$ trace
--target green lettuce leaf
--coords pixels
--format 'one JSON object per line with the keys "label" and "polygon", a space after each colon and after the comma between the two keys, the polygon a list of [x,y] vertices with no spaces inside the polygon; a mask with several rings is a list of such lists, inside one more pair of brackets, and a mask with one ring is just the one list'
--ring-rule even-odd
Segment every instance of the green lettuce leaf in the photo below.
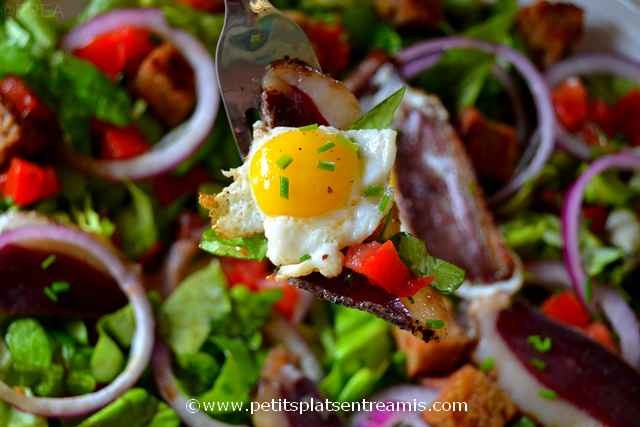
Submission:
{"label": "green lettuce leaf", "polygon": [[403,87],[366,113],[349,128],[354,130],[365,129],[386,129],[390,127],[393,121],[395,114],[401,103],[407,88]]}
{"label": "green lettuce leaf", "polygon": [[142,255],[153,245],[157,242],[158,238],[153,202],[149,195],[133,183],[128,183],[127,185],[131,198],[131,204],[119,212],[116,218],[117,228],[122,239],[122,246],[126,254],[132,258],[136,258]]}
{"label": "green lettuce leaf", "polygon": [[267,250],[267,239],[263,236],[259,236],[240,238],[226,239],[220,238],[214,230],[209,229],[204,232],[199,247],[205,251],[217,256],[226,256],[244,259],[261,260],[265,259]]}
{"label": "green lettuce leaf", "polygon": [[397,248],[399,254],[402,259],[417,276],[431,276],[434,278],[433,287],[444,293],[453,293],[464,282],[465,274],[464,270],[450,263],[438,258],[434,257],[429,254],[423,241],[407,233],[399,233],[391,239]]}

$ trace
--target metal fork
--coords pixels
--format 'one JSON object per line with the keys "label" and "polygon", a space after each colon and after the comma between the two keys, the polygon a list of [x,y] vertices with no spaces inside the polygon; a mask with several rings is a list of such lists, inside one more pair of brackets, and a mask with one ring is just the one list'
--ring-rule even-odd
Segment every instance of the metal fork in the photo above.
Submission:
{"label": "metal fork", "polygon": [[258,116],[260,101],[262,79],[269,64],[286,57],[301,60],[316,69],[321,70],[314,51],[306,35],[298,25],[279,11],[268,0],[225,0],[226,9],[224,27],[218,43],[216,59],[219,87],[230,124],[240,153],[244,156],[248,154],[252,137],[251,126]]}

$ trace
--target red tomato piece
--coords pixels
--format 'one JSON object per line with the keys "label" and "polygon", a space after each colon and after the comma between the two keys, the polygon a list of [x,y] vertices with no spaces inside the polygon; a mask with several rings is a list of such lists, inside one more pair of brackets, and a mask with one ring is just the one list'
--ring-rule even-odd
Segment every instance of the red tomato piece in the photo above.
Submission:
{"label": "red tomato piece", "polygon": [[607,326],[601,322],[595,322],[590,323],[586,330],[587,335],[599,343],[606,348],[614,352],[618,351],[616,344],[614,340],[611,332]]}
{"label": "red tomato piece", "polygon": [[260,289],[262,284],[269,273],[268,264],[266,261],[262,261],[246,260],[227,257],[222,258],[222,268],[231,286],[244,285],[255,292]]}
{"label": "red tomato piece", "polygon": [[640,117],[640,89],[634,89],[620,99],[619,99],[614,108],[614,115],[615,133],[621,133],[627,138],[632,145],[640,145],[640,120],[637,119]]}
{"label": "red tomato piece", "polygon": [[74,51],[75,55],[92,63],[112,79],[129,68],[135,68],[154,47],[150,32],[144,29],[132,27],[123,27],[123,28],[98,36],[85,46]]}
{"label": "red tomato piece", "polygon": [[4,196],[11,198],[13,202],[22,207],[23,207],[56,195],[59,191],[60,187],[56,173],[52,167],[45,167],[17,158],[13,158],[6,174],[2,188]]}
{"label": "red tomato piece", "polygon": [[359,245],[364,247],[349,248],[345,264],[349,268],[363,275],[369,279],[371,283],[384,289],[391,294],[398,296],[410,296],[416,293],[417,289],[412,293],[409,282],[412,277],[409,269],[404,263],[397,252],[395,247],[390,240],[382,244],[376,244],[370,243],[363,245]]}
{"label": "red tomato piece", "polygon": [[28,86],[21,78],[13,76],[8,76],[0,81],[0,94],[2,98],[6,99],[13,109],[24,118],[30,116],[46,119],[52,117],[52,112]]}
{"label": "red tomato piece", "polygon": [[122,128],[106,124],[102,124],[103,133],[101,140],[101,158],[109,160],[120,160],[135,157],[149,150],[150,146],[143,135],[139,131],[136,127],[132,125]]}
{"label": "red tomato piece", "polygon": [[607,135],[614,136],[615,131],[614,114],[613,109],[605,100],[597,99],[591,102],[589,106],[589,120],[600,127]]}
{"label": "red tomato piece", "polygon": [[552,93],[552,100],[557,117],[561,124],[570,132],[576,132],[580,130],[585,123],[588,116],[588,95],[586,89],[578,78],[571,78],[566,81],[555,88]]}
{"label": "red tomato piece", "polygon": [[542,309],[543,313],[554,320],[569,325],[583,328],[589,325],[590,321],[590,316],[586,309],[578,299],[574,292],[570,291],[565,291],[549,297],[543,304]]}

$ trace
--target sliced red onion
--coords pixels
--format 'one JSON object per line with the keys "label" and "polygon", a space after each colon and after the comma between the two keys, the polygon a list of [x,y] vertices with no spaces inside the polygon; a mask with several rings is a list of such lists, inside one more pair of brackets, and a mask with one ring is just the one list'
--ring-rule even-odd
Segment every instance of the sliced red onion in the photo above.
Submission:
{"label": "sliced red onion", "polygon": [[494,54],[512,63],[526,80],[536,105],[538,120],[538,137],[532,137],[527,150],[523,156],[520,165],[513,178],[508,184],[491,197],[491,202],[500,202],[511,195],[530,179],[535,177],[540,171],[553,151],[555,135],[555,120],[549,90],[543,78],[532,63],[522,54],[504,45],[496,45],[480,40],[463,37],[448,37],[433,41],[421,42],[398,53],[396,59],[400,62],[402,69],[402,74],[409,78],[415,77],[418,73],[424,71],[424,64],[416,63],[448,49],[463,48],[475,49]]}
{"label": "sliced red onion", "polygon": [[374,405],[373,411],[362,411],[354,415],[351,422],[351,426],[356,427],[391,427],[400,425],[414,427],[427,427],[428,425],[423,419],[421,414],[424,410],[428,410],[436,399],[438,395],[439,391],[425,386],[411,385],[396,385],[373,396],[370,400],[375,406],[375,402],[382,402],[388,404],[400,402],[405,402],[415,406],[416,411],[389,411],[376,409]]}
{"label": "sliced red onion", "polygon": [[58,225],[43,224],[41,225],[28,225],[8,230],[0,234],[0,248],[12,244],[22,244],[33,241],[46,242],[50,241],[76,248],[103,265],[106,271],[113,276],[129,300],[134,310],[136,325],[127,365],[122,373],[107,386],[93,393],[80,396],[57,398],[44,398],[28,396],[17,392],[5,383],[0,381],[0,398],[25,412],[48,417],[68,417],[84,415],[105,406],[135,384],[148,364],[152,352],[154,323],[152,312],[136,270],[127,267],[112,250],[93,237],[78,230]]}
{"label": "sliced red onion", "polygon": [[198,241],[195,239],[180,239],[171,246],[165,263],[162,292],[165,297],[169,296],[178,286],[187,273],[191,261],[198,252]]}
{"label": "sliced red onion", "polygon": [[86,45],[99,35],[127,26],[145,28],[172,43],[182,54],[194,70],[196,90],[198,100],[194,111],[189,119],[163,137],[150,151],[134,158],[123,160],[99,160],[67,150],[64,155],[73,166],[85,172],[113,180],[142,179],[157,175],[172,169],[195,152],[209,134],[218,111],[219,99],[215,69],[210,55],[202,44],[186,32],[171,28],[167,22],[162,11],[155,9],[121,9],[99,16],[73,29],[62,42],[63,49],[70,52]]}
{"label": "sliced red onion", "polygon": [[200,403],[197,399],[189,398],[182,393],[172,370],[171,363],[171,358],[169,349],[158,339],[154,349],[152,362],[155,381],[161,395],[168,404],[173,408],[184,423],[191,427],[242,427],[244,426],[227,424],[209,417],[206,413],[201,411]]}
{"label": "sliced red onion", "polygon": [[590,165],[588,169],[578,178],[567,193],[562,212],[562,235],[564,243],[564,260],[573,287],[580,298],[586,305],[586,285],[587,277],[582,262],[579,245],[579,230],[582,198],[586,187],[593,177],[609,169],[620,169],[635,170],[640,169],[640,156],[629,152],[624,152],[618,154],[601,157]]}
{"label": "sliced red onion", "polygon": [[323,373],[321,366],[316,357],[295,327],[280,316],[275,315],[265,327],[265,331],[272,340],[281,341],[290,353],[297,357],[301,368],[305,376],[314,382],[318,382],[322,379]]}
{"label": "sliced red onion", "polygon": [[[553,65],[546,73],[546,78],[548,85],[552,88],[571,77],[599,74],[609,74],[625,78],[640,83],[640,63],[630,58],[608,53],[591,53],[589,54],[580,54]],[[560,146],[573,155],[583,160],[591,157],[591,149],[577,136],[570,133],[557,122],[556,126],[558,142]]]}
{"label": "sliced red onion", "polygon": [[531,261],[525,263],[526,278],[525,279],[526,282],[552,289],[561,289],[571,287],[571,281],[563,262],[559,260],[547,260],[543,261]]}
{"label": "sliced red onion", "polygon": [[603,311],[619,338],[622,358],[634,368],[640,371],[640,324],[636,315],[626,302],[617,291],[612,289],[601,287],[596,292],[595,297]]}

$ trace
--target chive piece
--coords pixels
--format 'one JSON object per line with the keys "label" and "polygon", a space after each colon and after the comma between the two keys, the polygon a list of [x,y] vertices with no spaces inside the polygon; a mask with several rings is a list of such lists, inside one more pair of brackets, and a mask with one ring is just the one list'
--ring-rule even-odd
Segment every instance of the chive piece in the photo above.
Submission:
{"label": "chive piece", "polygon": [[491,357],[487,357],[480,363],[479,368],[482,372],[487,373],[493,370],[495,363],[494,359]]}
{"label": "chive piece", "polygon": [[41,265],[41,269],[44,270],[48,269],[56,260],[56,255],[50,254],[52,255],[50,255],[42,261]]}
{"label": "chive piece", "polygon": [[542,360],[538,358],[531,358],[530,361],[531,365],[537,369],[542,371],[543,370],[545,369],[546,365],[546,363]]}
{"label": "chive piece", "polygon": [[319,153],[323,153],[330,150],[336,146],[336,144],[332,142],[328,142],[330,143],[327,143],[318,148],[317,152]]}
{"label": "chive piece", "polygon": [[538,395],[543,398],[550,400],[555,400],[557,396],[556,392],[552,390],[544,388],[542,388],[538,390]]}
{"label": "chive piece", "polygon": [[49,287],[45,287],[43,291],[44,293],[51,301],[56,302],[58,301],[58,297],[56,293]]}
{"label": "chive piece", "polygon": [[282,155],[276,162],[277,166],[281,169],[284,170],[293,162],[293,158],[289,155]]}
{"label": "chive piece", "polygon": [[301,131],[313,131],[318,129],[320,125],[316,124],[311,124],[309,125],[303,126],[298,129]]}
{"label": "chive piece", "polygon": [[384,192],[384,188],[381,186],[375,185],[374,185],[367,187],[364,191],[364,195],[367,197],[378,197],[382,196]]}
{"label": "chive piece", "polygon": [[56,282],[52,282],[50,287],[52,291],[58,294],[66,292],[70,289],[70,285],[68,282],[62,281],[54,281]]}
{"label": "chive piece", "polygon": [[551,338],[547,337],[542,337],[538,335],[532,335],[527,338],[528,342],[532,348],[539,352],[544,353],[549,351],[552,347],[552,342]]}
{"label": "chive piece", "polygon": [[378,208],[381,213],[385,213],[387,210],[390,204],[391,200],[391,196],[387,191],[382,197],[378,205]]}
{"label": "chive piece", "polygon": [[446,323],[442,320],[438,319],[427,319],[426,322],[427,327],[431,329],[440,329],[444,327]]}
{"label": "chive piece", "polygon": [[280,197],[287,199],[289,198],[289,180],[286,176],[281,176],[280,179]]}
{"label": "chive piece", "polygon": [[310,260],[311,258],[310,254],[305,254],[299,258],[299,262],[301,263]]}
{"label": "chive piece", "polygon": [[336,167],[336,166],[335,162],[327,161],[321,161],[323,160],[319,161],[317,167],[320,169],[328,171],[335,171]]}
{"label": "chive piece", "polygon": [[586,279],[584,288],[585,300],[588,303],[590,303],[592,299],[592,295],[593,291],[592,281],[590,279]]}

